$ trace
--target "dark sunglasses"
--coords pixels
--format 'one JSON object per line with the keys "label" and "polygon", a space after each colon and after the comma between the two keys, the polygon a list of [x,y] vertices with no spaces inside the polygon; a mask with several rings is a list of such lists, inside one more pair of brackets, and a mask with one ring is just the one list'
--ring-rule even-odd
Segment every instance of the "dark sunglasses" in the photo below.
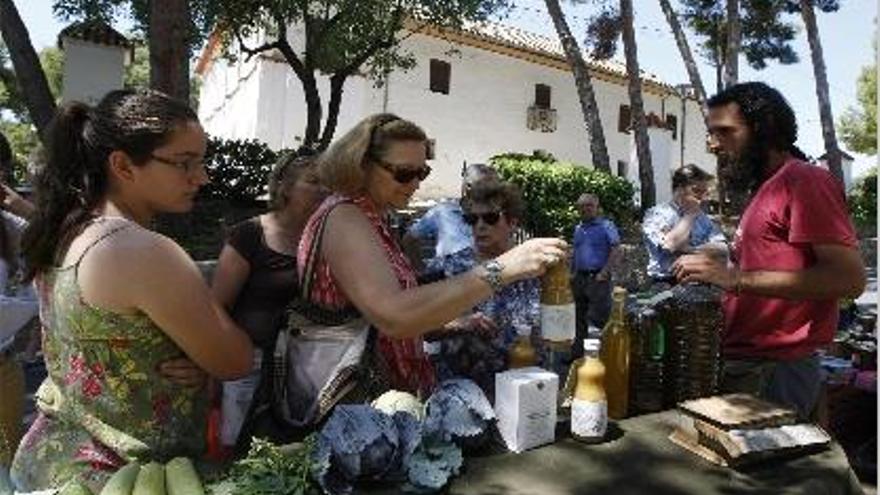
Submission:
{"label": "dark sunglasses", "polygon": [[488,225],[493,226],[499,221],[501,216],[501,212],[496,211],[481,214],[465,213],[463,214],[463,218],[466,224],[473,226],[477,224],[478,220],[481,219]]}
{"label": "dark sunglasses", "polygon": [[394,180],[401,184],[407,184],[416,179],[423,181],[429,176],[432,170],[429,166],[425,165],[418,168],[411,168],[407,167],[397,168],[392,164],[379,160],[377,160],[378,165],[392,174]]}

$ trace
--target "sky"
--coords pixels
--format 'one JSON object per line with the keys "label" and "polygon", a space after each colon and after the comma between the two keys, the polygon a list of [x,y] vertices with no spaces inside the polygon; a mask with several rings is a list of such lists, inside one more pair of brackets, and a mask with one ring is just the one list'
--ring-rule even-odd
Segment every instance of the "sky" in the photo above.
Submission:
{"label": "sky", "polygon": [[[832,108],[836,120],[848,108],[857,104],[856,81],[863,66],[870,65],[876,58],[872,45],[876,28],[877,0],[841,0],[841,10],[832,14],[816,13],[827,68]],[[761,71],[752,70],[741,58],[740,65],[740,81],[759,80],[775,86],[787,97],[797,114],[800,127],[799,146],[810,156],[820,156],[824,150],[809,48],[802,29],[793,45],[800,57],[800,63],[786,66],[773,64]],[[634,0],[635,19],[639,61],[642,70],[653,73],[672,84],[687,83],[688,79],[675,42],[656,0]],[[66,23],[53,17],[51,9],[52,0],[15,0],[36,49],[55,44],[57,35]],[[539,34],[555,37],[555,32],[542,0],[516,0],[511,12],[502,21]],[[585,20],[589,15],[587,8],[562,1],[572,31],[579,40],[583,38]],[[870,157],[850,152],[856,159],[853,170],[854,177],[860,175],[869,167],[877,164],[877,156]],[[714,69],[700,59],[700,72],[709,94],[715,87]],[[114,27],[124,32],[130,29],[130,24],[122,20]],[[696,51],[696,38],[689,33],[691,48]],[[802,26],[799,16],[791,16],[796,25]]]}

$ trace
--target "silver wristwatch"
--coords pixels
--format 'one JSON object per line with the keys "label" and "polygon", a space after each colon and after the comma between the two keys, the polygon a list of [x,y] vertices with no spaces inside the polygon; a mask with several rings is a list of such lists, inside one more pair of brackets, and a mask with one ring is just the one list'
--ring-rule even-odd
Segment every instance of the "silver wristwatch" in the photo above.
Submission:
{"label": "silver wristwatch", "polygon": [[478,271],[478,276],[490,286],[494,292],[500,291],[504,286],[501,275],[505,266],[496,259],[491,259],[479,265],[482,270]]}

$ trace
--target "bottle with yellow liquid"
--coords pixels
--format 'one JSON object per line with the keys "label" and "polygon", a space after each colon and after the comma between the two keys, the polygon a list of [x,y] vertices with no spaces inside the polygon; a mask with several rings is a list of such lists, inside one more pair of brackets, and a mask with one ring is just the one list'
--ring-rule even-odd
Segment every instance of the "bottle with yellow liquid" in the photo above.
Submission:
{"label": "bottle with yellow liquid", "polygon": [[576,382],[571,405],[571,432],[574,439],[589,443],[596,443],[602,441],[606,433],[608,416],[607,401],[604,384],[606,374],[604,366],[599,358],[600,343],[599,339],[584,339],[584,357],[578,360],[575,375]]}
{"label": "bottle with yellow liquid", "polygon": [[567,371],[567,364],[571,358],[571,349],[576,332],[574,300],[570,285],[569,267],[567,260],[562,260],[548,267],[547,271],[541,279],[541,336],[545,351],[546,362],[543,367],[564,377]]}
{"label": "bottle with yellow liquid", "polygon": [[512,369],[536,366],[538,361],[537,354],[530,340],[530,327],[526,326],[519,326],[517,329],[517,335],[516,339],[513,343],[508,352],[508,368]]}
{"label": "bottle with yellow liquid", "polygon": [[624,309],[627,292],[623,287],[615,287],[612,293],[612,309],[610,318],[603,329],[600,358],[605,367],[605,389],[607,396],[609,417],[613,419],[622,419],[626,417],[628,412],[629,392],[630,357],[630,345],[631,337],[625,323]]}

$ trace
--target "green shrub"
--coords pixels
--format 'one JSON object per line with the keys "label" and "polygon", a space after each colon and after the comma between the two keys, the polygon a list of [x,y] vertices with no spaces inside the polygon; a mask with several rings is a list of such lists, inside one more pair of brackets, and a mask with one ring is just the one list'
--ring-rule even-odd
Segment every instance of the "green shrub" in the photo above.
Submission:
{"label": "green shrub", "polygon": [[877,167],[873,167],[870,171],[855,184],[849,196],[849,204],[853,219],[856,224],[861,230],[865,230],[869,232],[875,232],[877,223],[877,210],[878,206],[877,199]]}
{"label": "green shrub", "polygon": [[502,178],[515,184],[521,189],[526,206],[524,228],[535,236],[558,236],[569,239],[572,234],[574,225],[580,221],[580,214],[576,206],[577,199],[585,192],[593,193],[599,198],[604,214],[613,220],[620,230],[631,230],[634,224],[636,210],[633,202],[634,188],[627,180],[571,163],[558,161],[549,154],[537,152],[533,155],[515,154],[501,154],[490,159],[490,163],[497,168]]}
{"label": "green shrub", "polygon": [[216,138],[209,139],[205,160],[211,182],[202,189],[202,196],[206,198],[226,200],[241,205],[253,205],[259,197],[265,194],[268,177],[280,154],[272,150],[265,144],[256,140],[227,140]]}

